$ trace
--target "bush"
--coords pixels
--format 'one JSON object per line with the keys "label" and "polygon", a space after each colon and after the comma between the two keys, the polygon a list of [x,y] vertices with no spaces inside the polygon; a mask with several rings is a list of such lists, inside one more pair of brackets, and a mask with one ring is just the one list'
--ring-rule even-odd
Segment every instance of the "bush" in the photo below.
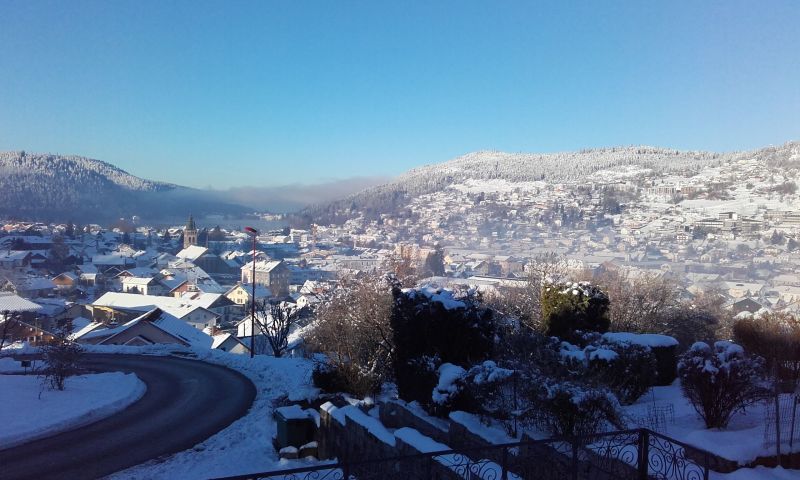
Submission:
{"label": "bush", "polygon": [[556,336],[570,341],[575,331],[593,331],[602,333],[608,330],[610,323],[608,311],[609,307],[609,298],[600,288],[585,282],[575,283],[554,284],[544,288],[542,292],[541,306],[543,323],[548,336]]}
{"label": "bush", "polygon": [[800,378],[800,323],[794,316],[777,313],[771,313],[737,320],[733,328],[734,339],[750,352],[765,358],[768,371],[777,367],[778,378],[787,384],[788,390],[793,391]]}
{"label": "bush", "polygon": [[402,291],[396,287],[393,292],[395,301],[391,319],[392,342],[394,346],[393,369],[400,397],[407,401],[418,401],[425,404],[430,402],[431,392],[436,383],[436,376],[430,385],[421,382],[420,373],[427,374],[424,370],[426,359],[434,359],[442,363],[450,363],[464,367],[489,359],[493,349],[495,333],[493,311],[483,306],[478,295],[473,292],[455,292],[427,287]]}
{"label": "bush", "polygon": [[364,374],[355,364],[333,364],[319,363],[315,365],[312,374],[312,381],[316,387],[327,393],[335,393],[346,392],[362,398],[371,395],[379,391],[381,384],[381,379],[375,375]]}
{"label": "bush", "polygon": [[366,390],[368,385],[391,379],[391,362],[394,347],[391,343],[390,319],[393,300],[391,292],[394,280],[390,277],[368,276],[364,278],[345,277],[340,280],[340,288],[335,289],[325,297],[318,308],[313,329],[304,339],[309,350],[326,356],[325,365],[320,365],[318,376],[326,391],[335,391],[336,385],[342,385],[341,391],[353,393]]}
{"label": "bush", "polygon": [[437,414],[442,413],[442,409],[432,408],[432,392],[438,383],[439,377],[438,371],[442,363],[440,358],[437,355],[432,357],[425,355],[424,356],[407,360],[407,369],[399,369],[400,373],[396,376],[398,384],[402,381],[404,386],[401,394],[398,386],[398,393],[401,398],[413,398],[421,404],[429,409],[432,413]]}
{"label": "bush", "polygon": [[645,393],[653,384],[657,367],[656,358],[651,348],[634,342],[636,336],[627,337],[623,339],[607,338],[610,334],[602,336],[596,333],[577,332],[574,336],[579,345],[561,341],[560,350],[562,360],[574,374],[574,378],[591,383],[598,383],[611,389],[623,405],[632,404]]}
{"label": "bush", "polygon": [[705,342],[697,342],[681,357],[678,367],[682,391],[697,412],[704,420],[707,428],[725,428],[734,414],[759,401],[766,395],[767,391],[763,386],[764,360],[759,357],[747,356],[739,345],[725,341],[715,342],[713,349]]}
{"label": "bush", "polygon": [[494,361],[487,361],[473,367],[464,374],[464,399],[472,402],[478,415],[483,419],[491,418],[502,423],[510,435],[515,435],[513,420],[518,414],[519,407],[518,392],[519,388],[518,381],[518,374],[513,370],[499,367]]}
{"label": "bush", "polygon": [[438,382],[432,391],[430,409],[434,415],[445,417],[452,411],[457,410],[475,412],[479,407],[472,397],[468,388],[467,372],[463,368],[447,363],[440,366],[438,370]]}
{"label": "bush", "polygon": [[[597,346],[587,347],[589,372],[594,377],[613,391],[623,405],[630,405],[644,395],[653,384],[657,368],[656,359],[650,348],[644,346],[632,344],[600,342]],[[604,354],[600,352],[612,352],[613,355]]]}
{"label": "bush", "polygon": [[617,428],[625,428],[619,410],[619,404],[615,396],[609,391],[603,388],[592,387],[573,382],[555,381],[545,382],[539,393],[533,400],[534,409],[526,416],[539,427],[556,436],[583,437],[605,430],[610,426]]}
{"label": "bush", "polygon": [[51,342],[44,346],[42,350],[44,363],[44,369],[42,372],[45,384],[51,389],[60,390],[64,390],[66,379],[69,377],[77,374],[79,370],[79,365],[82,358],[83,350],[80,345],[67,339],[64,333],[69,330],[65,328],[60,335],[55,337]]}

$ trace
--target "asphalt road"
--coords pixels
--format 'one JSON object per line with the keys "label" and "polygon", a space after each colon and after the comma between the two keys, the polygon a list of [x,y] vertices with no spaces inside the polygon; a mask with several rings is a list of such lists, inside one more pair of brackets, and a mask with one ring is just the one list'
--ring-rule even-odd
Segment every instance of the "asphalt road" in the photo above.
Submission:
{"label": "asphalt road", "polygon": [[86,368],[100,372],[113,371],[134,372],[147,386],[147,391],[141,399],[123,411],[108,418],[78,429],[4,450],[0,450],[0,479],[94,479],[144,462],[154,458],[188,449],[223,429],[248,411],[255,397],[256,391],[252,383],[243,375],[226,368],[197,361],[174,358],[125,355],[87,355]]}

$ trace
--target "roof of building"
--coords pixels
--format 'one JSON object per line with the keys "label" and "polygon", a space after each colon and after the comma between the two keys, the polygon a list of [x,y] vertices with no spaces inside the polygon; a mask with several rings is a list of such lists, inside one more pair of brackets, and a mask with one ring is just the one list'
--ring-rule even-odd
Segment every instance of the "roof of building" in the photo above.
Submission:
{"label": "roof of building", "polygon": [[100,343],[106,343],[129,328],[141,322],[146,321],[181,341],[177,343],[184,343],[190,345],[199,347],[210,348],[213,342],[210,336],[158,308],[155,308],[142,315],[124,324],[111,328],[96,328],[85,333],[81,336],[76,335],[74,338],[78,339],[105,338]]}
{"label": "roof of building", "polygon": [[[114,308],[122,310],[141,311],[148,311],[154,308],[158,308],[177,318],[182,318],[200,308],[208,311],[205,307],[188,299],[160,296],[113,292],[107,292],[95,301],[92,305],[98,307]],[[213,312],[208,312],[216,316]]]}
{"label": "roof of building", "polygon": [[[265,272],[269,272],[271,271],[283,263],[282,261],[268,261],[260,260],[262,261],[257,261],[255,267],[256,271]],[[253,267],[253,262],[251,261],[240,268],[243,270],[250,271]]]}
{"label": "roof of building", "polygon": [[208,248],[195,245],[190,245],[176,254],[177,258],[184,260],[192,261],[196,260],[208,252]]}
{"label": "roof of building", "polygon": [[39,311],[43,308],[38,304],[14,294],[6,292],[0,292],[0,312],[35,312]]}

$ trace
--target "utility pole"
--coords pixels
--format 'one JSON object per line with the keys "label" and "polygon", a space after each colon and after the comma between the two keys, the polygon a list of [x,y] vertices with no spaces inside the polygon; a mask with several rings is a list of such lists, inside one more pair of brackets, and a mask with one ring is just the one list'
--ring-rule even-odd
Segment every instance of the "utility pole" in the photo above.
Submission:
{"label": "utility pole", "polygon": [[255,228],[249,227],[245,227],[245,231],[252,236],[252,268],[251,285],[252,289],[251,298],[251,340],[250,355],[251,359],[254,358],[255,344],[255,303],[256,299],[255,294],[255,288],[256,280],[255,276],[256,272],[256,244],[258,232]]}

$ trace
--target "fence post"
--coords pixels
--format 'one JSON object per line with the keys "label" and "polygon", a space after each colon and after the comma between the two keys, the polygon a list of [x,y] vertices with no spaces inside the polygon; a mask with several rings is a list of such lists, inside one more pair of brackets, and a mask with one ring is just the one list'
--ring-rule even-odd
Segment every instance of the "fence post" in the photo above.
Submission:
{"label": "fence post", "polygon": [[507,447],[503,447],[502,454],[502,462],[501,466],[502,472],[501,479],[503,480],[507,480],[508,478],[508,473],[507,461],[508,449]]}
{"label": "fence post", "polygon": [[517,383],[518,375],[516,369],[512,375],[513,394],[513,398],[514,410],[512,413],[513,419],[513,431],[514,437],[516,440],[518,433],[517,416],[518,408],[519,410],[517,395]]}
{"label": "fence post", "polygon": [[640,429],[639,431],[638,460],[638,472],[639,480],[647,480],[649,473],[649,438],[650,432],[645,429]]}
{"label": "fence post", "polygon": [[579,465],[578,452],[578,446],[577,439],[573,438],[571,441],[572,453],[572,480],[578,480]]}

